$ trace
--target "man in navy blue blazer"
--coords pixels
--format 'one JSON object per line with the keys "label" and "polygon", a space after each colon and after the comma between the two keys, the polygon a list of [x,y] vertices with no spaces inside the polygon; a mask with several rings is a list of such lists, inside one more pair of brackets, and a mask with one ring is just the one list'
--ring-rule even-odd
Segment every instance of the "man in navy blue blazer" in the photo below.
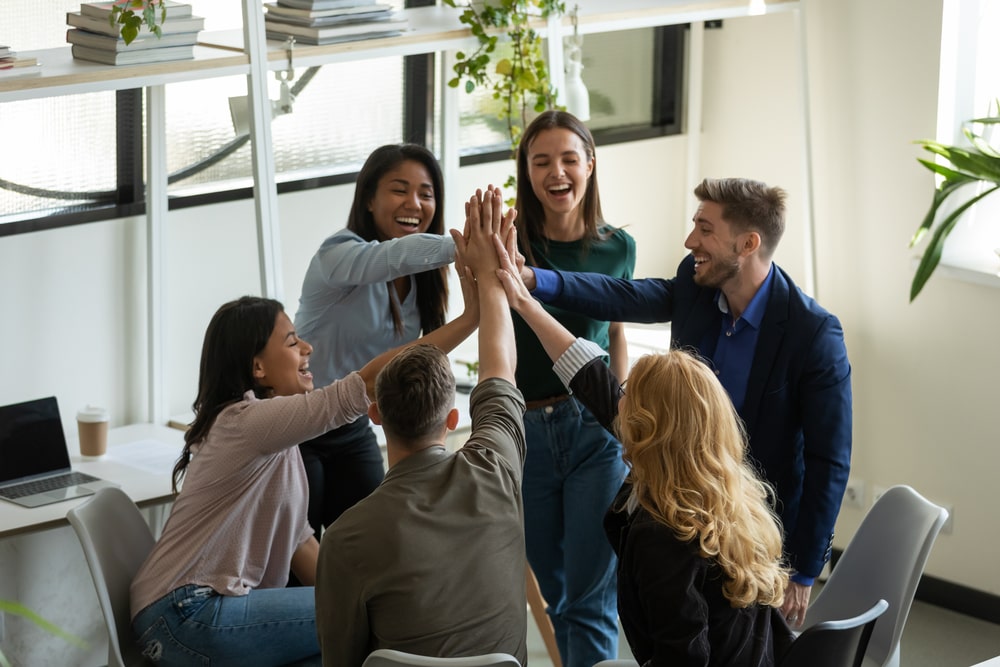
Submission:
{"label": "man in navy blue blazer", "polygon": [[528,267],[521,274],[533,295],[544,303],[599,319],[623,322],[671,322],[672,345],[697,349],[715,371],[745,423],[751,455],[776,490],[778,513],[783,524],[785,549],[793,574],[782,612],[792,627],[802,626],[812,584],[830,556],[833,532],[849,474],[852,439],[851,370],[839,320],[802,292],[782,269],[771,261],[785,226],[785,191],[748,179],[705,179],[694,191],[700,202],[685,247],[692,252],[680,263],[674,279],[618,279],[600,274],[560,272]]}

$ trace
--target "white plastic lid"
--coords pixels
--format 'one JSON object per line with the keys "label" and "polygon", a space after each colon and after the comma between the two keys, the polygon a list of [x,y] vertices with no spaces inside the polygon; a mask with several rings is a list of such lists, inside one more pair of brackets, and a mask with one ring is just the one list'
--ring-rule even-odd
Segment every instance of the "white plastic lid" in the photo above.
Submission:
{"label": "white plastic lid", "polygon": [[78,421],[89,423],[94,422],[102,422],[109,421],[109,414],[107,409],[102,407],[89,405],[79,410],[77,414]]}

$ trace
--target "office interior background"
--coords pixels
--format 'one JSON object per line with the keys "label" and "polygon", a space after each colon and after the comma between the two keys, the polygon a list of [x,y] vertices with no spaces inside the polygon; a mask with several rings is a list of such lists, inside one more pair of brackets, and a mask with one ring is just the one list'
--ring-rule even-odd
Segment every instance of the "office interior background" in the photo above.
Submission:
{"label": "office interior background", "polygon": [[[853,479],[862,485],[862,507],[843,507],[834,546],[843,550],[877,489],[905,482],[954,512],[951,530],[938,538],[925,571],[950,599],[978,614],[1000,620],[996,476],[1000,466],[996,412],[1000,363],[997,265],[982,271],[943,268],[912,304],[908,292],[918,253],[907,244],[931,201],[934,179],[916,160],[922,153],[913,140],[940,137],[940,106],[942,30],[954,0],[802,0],[803,24],[796,12],[724,20],[722,28],[704,31],[702,117],[684,119],[681,133],[598,146],[598,168],[605,218],[628,229],[638,242],[637,276],[670,276],[685,253],[683,244],[696,203],[690,189],[703,177],[746,176],[784,187],[789,193],[788,229],[774,259],[805,288],[815,267],[814,297],[842,320],[853,369],[854,413]],[[148,419],[145,220],[141,214],[0,237],[0,404],[55,394],[59,399],[68,433],[75,433],[74,410],[89,402],[108,406],[115,426]],[[170,414],[187,412],[194,397],[201,339],[211,314],[224,300],[260,292],[253,201],[241,199],[170,210],[166,249],[166,401]],[[55,622],[91,641],[92,662],[101,661],[103,626],[83,560],[65,557],[77,544],[66,528],[0,543],[0,572],[20,572],[20,577],[0,576],[0,598],[19,600],[46,613]],[[282,300],[291,315],[308,260],[322,239],[344,226],[354,187],[352,181],[279,195]],[[448,225],[462,225],[462,201],[478,187],[504,181],[514,165],[505,160],[464,165],[446,185]],[[60,664],[67,649],[31,626],[8,617],[2,646],[33,664]],[[20,165],[33,162],[31,143],[0,147],[0,178],[16,180]],[[399,99],[399,74],[368,78],[372,94]],[[357,113],[367,113],[366,92],[345,85],[335,97]],[[376,145],[402,139],[392,134],[358,150],[360,160]],[[1000,228],[997,219],[981,223],[978,233],[988,236]],[[1000,238],[976,241],[991,253]],[[53,131],[71,120],[52,116]],[[803,123],[803,93],[808,103],[808,126]],[[980,107],[962,118],[986,115]],[[799,69],[804,55],[808,77]]]}

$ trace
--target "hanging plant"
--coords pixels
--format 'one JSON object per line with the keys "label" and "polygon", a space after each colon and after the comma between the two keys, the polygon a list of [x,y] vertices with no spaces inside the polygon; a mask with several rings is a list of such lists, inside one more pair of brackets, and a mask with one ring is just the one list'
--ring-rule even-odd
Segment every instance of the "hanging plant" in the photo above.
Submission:
{"label": "hanging plant", "polygon": [[120,25],[120,34],[126,45],[131,43],[138,35],[144,24],[150,31],[158,37],[162,35],[161,26],[166,18],[166,0],[112,0],[111,12],[109,20],[112,25]]}
{"label": "hanging plant", "polygon": [[[466,5],[454,0],[443,0],[445,5],[463,10],[460,19],[478,40],[478,47],[471,53],[457,52],[454,68],[455,76],[447,84],[453,88],[464,84],[465,92],[472,93],[478,86],[492,91],[492,98],[500,102],[499,119],[504,122],[511,149],[511,156],[515,157],[521,134],[531,112],[539,112],[555,108],[556,94],[542,50],[542,39],[530,24],[536,18],[547,19],[552,15],[560,16],[566,11],[563,0],[489,0]],[[509,190],[515,186],[515,176],[509,176],[504,186]],[[500,37],[505,35],[508,39],[501,42]]]}
{"label": "hanging plant", "polygon": [[998,101],[996,115],[967,121],[963,125],[963,132],[969,145],[951,146],[928,140],[917,141],[923,148],[942,159],[917,159],[921,164],[942,178],[935,190],[932,202],[926,215],[911,239],[909,246],[914,248],[933,227],[945,203],[951,201],[952,196],[966,185],[979,184],[979,191],[966,199],[939,222],[920,261],[911,285],[910,302],[916,298],[940,262],[946,240],[963,214],[981,200],[1000,188],[1000,154],[984,136],[986,129],[1000,123],[1000,101]]}

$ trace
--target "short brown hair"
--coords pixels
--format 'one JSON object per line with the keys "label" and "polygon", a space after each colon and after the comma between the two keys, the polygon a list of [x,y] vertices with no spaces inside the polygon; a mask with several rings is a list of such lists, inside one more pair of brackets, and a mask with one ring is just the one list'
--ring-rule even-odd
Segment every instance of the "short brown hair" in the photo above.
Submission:
{"label": "short brown hair", "polygon": [[375,385],[375,397],[383,427],[388,433],[405,440],[414,440],[432,434],[443,426],[450,410],[454,404],[455,380],[448,357],[438,348],[432,345],[420,344],[406,349],[400,353],[379,372]]}
{"label": "short brown hair", "polygon": [[785,207],[786,193],[781,187],[769,187],[763,182],[742,178],[706,179],[695,188],[694,193],[700,201],[709,201],[722,205],[722,217],[740,231],[755,231],[760,234],[763,248],[767,258],[772,256],[785,230]]}

